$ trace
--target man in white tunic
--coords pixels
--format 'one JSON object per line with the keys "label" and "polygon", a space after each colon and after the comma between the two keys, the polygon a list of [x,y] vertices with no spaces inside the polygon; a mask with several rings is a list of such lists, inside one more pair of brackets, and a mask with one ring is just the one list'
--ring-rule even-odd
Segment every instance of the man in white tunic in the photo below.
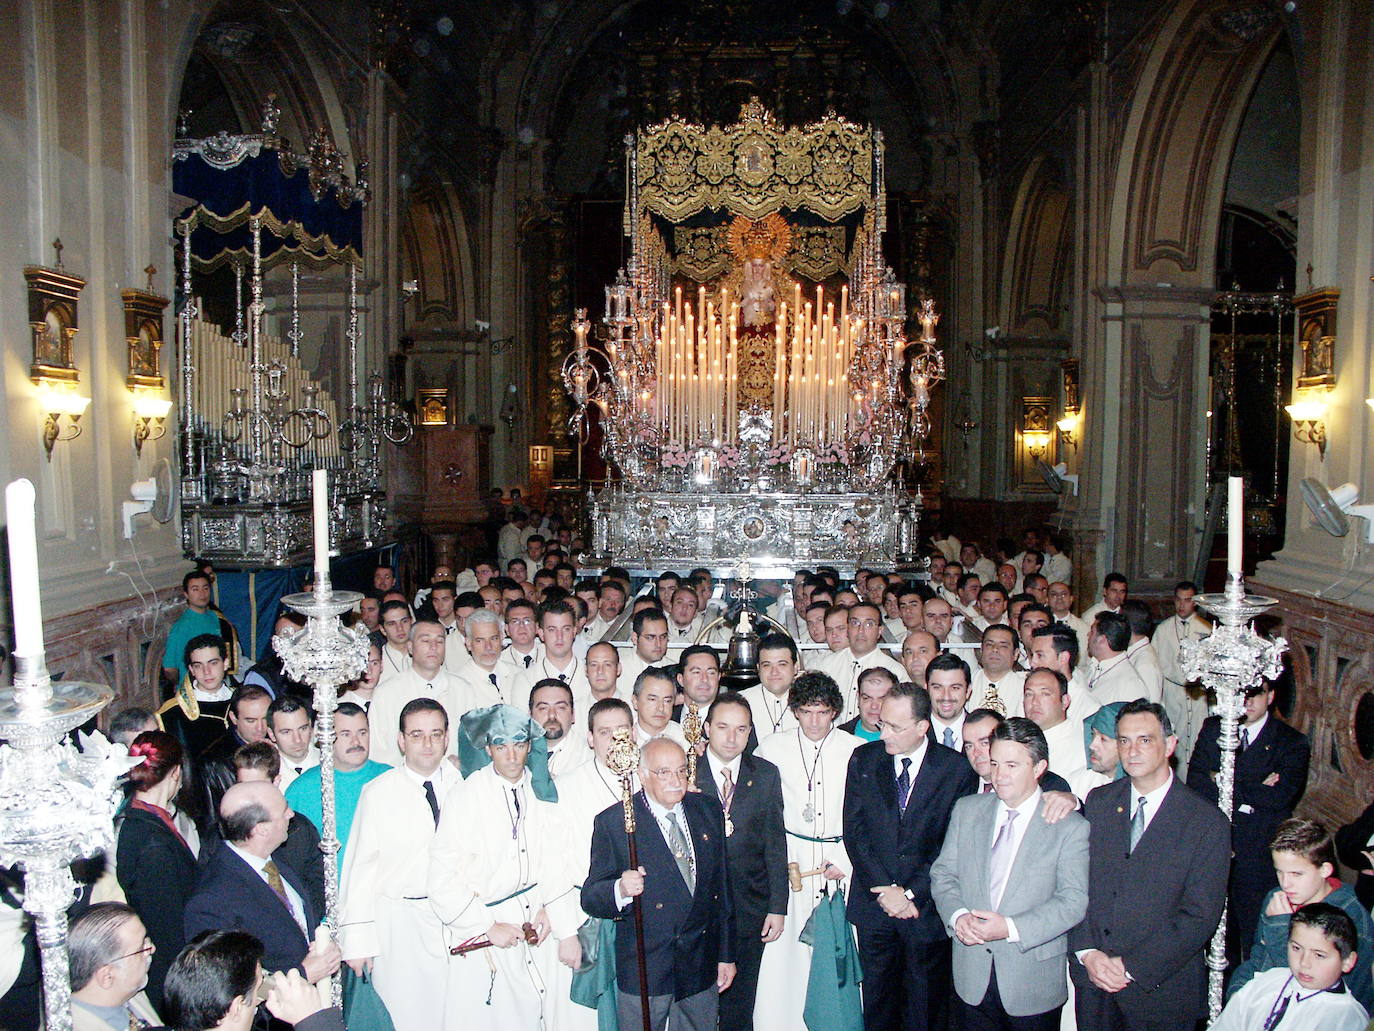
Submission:
{"label": "man in white tunic", "polygon": [[[627,703],[617,698],[609,698],[594,704],[588,711],[586,719],[588,729],[583,736],[593,758],[557,778],[558,806],[569,834],[564,853],[569,873],[580,889],[589,869],[593,824],[598,814],[611,807],[619,807],[621,803],[621,782],[606,762],[617,731],[631,729],[633,715]],[[597,1013],[589,1007],[574,1004],[569,1008],[570,1022],[559,1027],[593,1031],[597,1026]],[[571,971],[563,966],[554,972],[555,992],[560,998],[567,995],[571,988]],[[638,791],[637,777],[632,776],[632,791]],[[612,958],[606,957],[600,962],[610,962]]]}
{"label": "man in white tunic", "polygon": [[386,640],[382,650],[383,666],[379,684],[404,674],[410,667],[411,659],[409,648],[410,634],[414,621],[410,608],[404,601],[394,600],[383,602],[380,609],[380,627]]}
{"label": "man in white tunic", "polygon": [[584,731],[577,725],[572,690],[568,685],[553,678],[537,682],[528,695],[530,717],[543,728],[548,755],[548,770],[556,782],[591,758],[592,754],[586,745]]}
{"label": "man in white tunic", "polygon": [[971,685],[972,708],[991,708],[1009,715],[1020,715],[1020,696],[1025,677],[1024,672],[1013,669],[1013,662],[1016,651],[1017,639],[1013,630],[1007,624],[994,624],[984,631],[978,653],[980,667],[973,675]]}
{"label": "man in white tunic", "polygon": [[1048,603],[1055,621],[1061,622],[1073,630],[1078,641],[1079,654],[1086,656],[1089,625],[1072,612],[1074,601],[1074,595],[1068,583],[1051,580],[1047,591]]}
{"label": "man in white tunic", "polygon": [[760,683],[745,689],[740,694],[750,707],[755,735],[759,743],[776,733],[789,731],[797,727],[796,718],[789,705],[789,693],[798,671],[798,652],[792,640],[784,635],[774,633],[764,636],[759,643],[757,664]]}
{"label": "man in white tunic", "polygon": [[536,683],[548,679],[556,679],[568,685],[575,699],[591,693],[583,662],[577,659],[572,650],[576,636],[576,617],[571,605],[561,599],[544,603],[538,610],[538,626],[544,654],[517,677],[514,688],[516,706],[526,705],[530,692]]}
{"label": "man in white tunic", "polygon": [[434,610],[435,617],[444,629],[447,636],[444,666],[452,672],[459,673],[472,661],[465,641],[463,621],[456,614],[457,589],[451,579],[435,583],[429,593],[429,601]]}
{"label": "man in white tunic", "polygon": [[1026,717],[1040,727],[1048,744],[1050,768],[1072,785],[1088,766],[1082,720],[1069,712],[1068,682],[1058,670],[1036,669],[1028,674],[1025,681],[1023,706]]}
{"label": "man in white tunic", "polygon": [[631,622],[631,640],[634,650],[621,656],[621,683],[633,686],[639,675],[645,668],[667,664],[666,656],[669,638],[668,619],[663,611],[655,608],[642,608],[633,615]]}
{"label": "man in white tunic", "polygon": [[803,875],[819,869],[825,871],[804,878],[801,892],[792,892],[781,937],[765,946],[760,969],[754,1020],[756,1031],[795,1031],[804,1027],[803,1012],[813,949],[799,940],[800,933],[824,894],[828,881],[842,882],[852,870],[842,839],[845,782],[851,753],[863,742],[834,726],[843,700],[833,680],[823,673],[807,672],[797,677],[790,692],[790,705],[799,725],[795,730],[773,734],[761,743],[755,754],[777,766],[781,777],[789,862],[796,863]]}
{"label": "man in white tunic", "polygon": [[877,647],[882,628],[882,614],[880,609],[870,603],[862,602],[849,608],[847,620],[849,646],[822,659],[816,668],[830,676],[841,693],[842,705],[839,721],[844,722],[858,715],[857,677],[863,670],[877,666],[887,668],[901,680],[905,679],[901,663]]}
{"label": "man in white tunic", "polygon": [[1121,614],[1127,621],[1130,631],[1130,643],[1127,650],[1127,656],[1145,682],[1153,690],[1152,698],[1159,701],[1163,695],[1163,676],[1158,656],[1151,642],[1154,624],[1149,608],[1145,603],[1137,599],[1130,599],[1122,604]]}
{"label": "man in white tunic", "polygon": [[492,946],[456,959],[489,971],[485,992],[449,994],[443,1026],[449,1031],[483,1026],[526,1029],[553,1028],[565,1000],[553,998],[549,976],[553,961],[576,967],[581,958],[576,932],[580,917],[572,874],[565,859],[569,835],[544,761],[543,730],[520,709],[502,705],[472,711],[459,726],[465,776],[446,799],[432,847],[427,884],[431,905],[454,941],[490,941]]}
{"label": "man in white tunic", "polygon": [[475,708],[496,704],[524,704],[524,699],[516,695],[515,682],[519,676],[514,667],[501,663],[503,632],[501,618],[485,607],[475,610],[466,617],[464,628],[464,653],[468,658],[461,668],[451,670],[464,684],[476,702]]}
{"label": "man in white tunic", "polygon": [[1190,684],[1181,667],[1180,658],[1182,641],[1191,639],[1199,640],[1210,635],[1213,625],[1198,611],[1196,599],[1197,588],[1190,580],[1177,583],[1173,593],[1174,616],[1160,622],[1152,636],[1163,679],[1163,703],[1175,729],[1179,742],[1175,752],[1178,763],[1178,776],[1186,778],[1186,772],[1193,745],[1208,713],[1206,691],[1198,684]]}
{"label": "man in white tunic", "polygon": [[1068,679],[1070,708],[1075,715],[1085,720],[1102,706],[1089,688],[1087,676],[1078,662],[1077,637],[1070,628],[1060,622],[1032,631],[1029,664],[1031,668],[1044,668],[1057,670]]}
{"label": "man in white tunic", "polygon": [[1088,639],[1088,652],[1094,661],[1089,673],[1089,688],[1099,704],[1117,701],[1131,701],[1138,698],[1159,702],[1158,692],[1152,696],[1157,687],[1146,682],[1132,663],[1126,653],[1130,640],[1130,632],[1125,616],[1103,611],[1093,620]]}
{"label": "man in white tunic", "polygon": [[609,642],[596,642],[589,647],[584,662],[584,671],[590,691],[585,695],[576,697],[575,703],[579,711],[589,711],[591,705],[608,698],[620,698],[623,702],[631,696],[631,684],[622,684],[620,676],[621,668],[619,650]]}
{"label": "man in white tunic", "polygon": [[450,746],[450,730],[446,710],[431,698],[414,699],[402,709],[398,747],[404,762],[365,785],[355,812],[340,883],[340,945],[344,959],[359,978],[368,971],[397,1031],[429,1031],[436,1026],[435,1014],[444,1012],[447,993],[457,987],[449,981],[467,974],[470,990],[485,990],[486,966],[450,957],[442,925],[429,905],[427,888],[430,848],[447,792],[462,778],[446,757]]}
{"label": "man in white tunic", "polygon": [[1119,613],[1122,603],[1127,599],[1128,585],[1126,578],[1120,572],[1111,572],[1104,578],[1101,599],[1081,614],[1082,620],[1090,626],[1099,612]]}
{"label": "man in white tunic", "polygon": [[512,601],[507,605],[504,615],[506,632],[511,641],[500,654],[500,662],[512,679],[527,672],[533,664],[543,657],[543,649],[538,636],[538,610],[533,602],[521,599]]}
{"label": "man in white tunic", "polygon": [[434,621],[421,621],[413,625],[409,644],[411,664],[402,674],[379,682],[368,710],[370,724],[382,730],[372,742],[371,759],[394,766],[400,765],[402,760],[396,736],[386,728],[398,728],[400,713],[406,703],[416,698],[427,697],[438,701],[447,711],[451,725],[455,725],[464,713],[477,706],[478,701],[470,688],[443,667],[446,639],[442,626]]}
{"label": "man in white tunic", "polygon": [[677,685],[670,667],[650,667],[641,672],[634,686],[630,704],[636,715],[634,730],[637,745],[642,748],[648,741],[663,737],[673,740],[685,749],[686,741],[680,724],[670,718],[676,697]]}

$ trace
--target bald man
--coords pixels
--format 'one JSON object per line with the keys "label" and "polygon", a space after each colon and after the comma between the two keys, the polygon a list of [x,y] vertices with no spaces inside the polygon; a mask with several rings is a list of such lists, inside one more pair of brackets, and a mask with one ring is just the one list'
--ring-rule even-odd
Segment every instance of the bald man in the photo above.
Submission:
{"label": "bald man", "polygon": [[[648,1027],[660,1031],[668,1024],[703,1029],[716,1026],[719,994],[730,986],[735,976],[733,915],[726,872],[725,827],[720,803],[701,792],[688,792],[686,753],[677,743],[660,737],[643,746],[639,774],[643,790],[634,797],[640,866],[631,868],[621,808],[610,806],[596,818],[593,830],[590,869],[582,889],[582,908],[590,915],[611,919],[620,917],[638,897],[644,924],[645,960],[650,1013]],[[617,934],[618,1023],[624,1028],[643,1027],[634,934]]]}
{"label": "bald man", "polygon": [[313,984],[338,971],[341,953],[334,943],[312,948],[311,942],[324,914],[316,911],[304,880],[293,868],[273,861],[272,854],[285,841],[292,812],[280,790],[268,781],[232,784],[226,791],[218,808],[226,846],[215,850],[203,866],[197,888],[187,903],[184,920],[187,941],[206,930],[241,930],[252,934],[264,943],[263,968],[268,971],[298,970]]}

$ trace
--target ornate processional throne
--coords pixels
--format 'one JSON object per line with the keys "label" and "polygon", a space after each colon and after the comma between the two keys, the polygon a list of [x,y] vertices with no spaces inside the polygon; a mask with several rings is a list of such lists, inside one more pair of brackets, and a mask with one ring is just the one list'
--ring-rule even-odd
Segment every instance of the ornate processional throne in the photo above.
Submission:
{"label": "ornate processional throne", "polygon": [[944,377],[943,354],[935,347],[933,303],[919,306],[920,340],[908,342],[906,290],[882,260],[885,201],[882,133],[830,115],[808,126],[783,126],[755,100],[744,106],[737,124],[707,127],[673,119],[627,136],[627,193],[624,228],[632,243],[630,261],[606,292],[605,343],[592,344],[585,308],[572,323],[577,342],[562,371],[576,407],[571,426],[584,435],[594,408],[603,430],[605,456],[618,477],[591,499],[592,536],[587,565],[617,564],[643,570],[700,565],[722,571],[747,556],[757,576],[787,575],[797,566],[824,562],[844,570],[866,563],[895,567],[912,560],[922,501],[894,483],[893,466],[908,450],[925,446],[930,389]]}

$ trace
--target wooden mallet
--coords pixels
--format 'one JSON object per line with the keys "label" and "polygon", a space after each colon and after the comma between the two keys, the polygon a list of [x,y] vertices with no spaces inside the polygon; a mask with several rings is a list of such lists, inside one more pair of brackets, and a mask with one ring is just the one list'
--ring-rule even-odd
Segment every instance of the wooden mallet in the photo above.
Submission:
{"label": "wooden mallet", "polygon": [[802,883],[803,879],[825,872],[826,865],[806,872],[802,872],[798,863],[790,861],[787,865],[787,874],[790,887],[793,892],[798,892],[802,890]]}

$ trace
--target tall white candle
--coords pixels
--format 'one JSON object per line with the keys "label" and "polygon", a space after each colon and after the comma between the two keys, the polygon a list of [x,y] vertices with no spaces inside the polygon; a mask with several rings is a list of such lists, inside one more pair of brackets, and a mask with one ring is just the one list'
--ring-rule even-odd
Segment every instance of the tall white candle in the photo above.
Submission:
{"label": "tall white candle", "polygon": [[328,576],[329,564],[328,476],[328,471],[324,469],[314,469],[312,479],[313,521],[314,543],[314,559],[315,579],[317,584]]}
{"label": "tall white candle", "polygon": [[44,652],[35,524],[35,489],[28,479],[19,479],[8,484],[5,492],[11,588],[15,640],[14,655],[26,657],[38,657]]}
{"label": "tall white candle", "polygon": [[1227,565],[1228,573],[1238,577],[1242,575],[1243,532],[1244,527],[1243,490],[1243,477],[1228,477],[1228,542]]}

